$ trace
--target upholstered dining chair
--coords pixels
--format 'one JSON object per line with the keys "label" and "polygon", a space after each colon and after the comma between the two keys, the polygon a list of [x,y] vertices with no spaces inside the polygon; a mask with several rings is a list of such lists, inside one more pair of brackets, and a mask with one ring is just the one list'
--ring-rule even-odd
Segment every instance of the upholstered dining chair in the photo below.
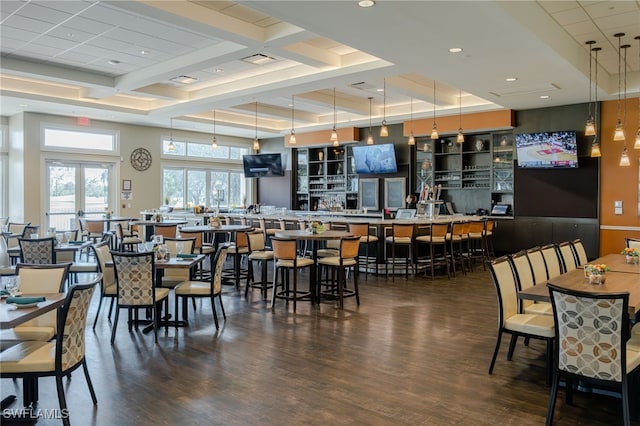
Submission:
{"label": "upholstered dining chair", "polygon": [[626,247],[631,248],[636,248],[640,249],[640,239],[632,238],[625,238]]}
{"label": "upholstered dining chair", "polygon": [[547,271],[548,280],[549,279],[555,278],[562,274],[562,267],[560,259],[558,254],[556,245],[552,244],[548,244],[541,247],[541,252],[544,258]]}
{"label": "upholstered dining chair", "polygon": [[55,245],[56,241],[55,237],[47,237],[43,238],[31,239],[21,238],[17,238],[20,246],[20,263],[39,264],[52,264],[56,263],[56,258]]}
{"label": "upholstered dining chair", "polygon": [[561,264],[563,273],[569,272],[576,269],[578,265],[573,248],[570,241],[565,241],[557,245],[559,255],[561,260]]}
{"label": "upholstered dining chair", "polygon": [[535,285],[542,284],[546,284],[548,278],[546,266],[543,254],[539,246],[535,246],[526,250],[526,254],[530,264],[532,271]]}
{"label": "upholstered dining chair", "polygon": [[[187,298],[205,297],[210,298],[214,321],[216,329],[219,329],[219,324],[217,312],[215,305],[215,299],[218,299],[223,318],[226,320],[226,315],[223,304],[222,297],[222,277],[223,267],[226,260],[228,250],[230,243],[223,243],[218,246],[218,250],[214,253],[209,254],[213,271],[209,282],[197,281],[185,281],[176,286],[174,290],[175,300],[175,311],[176,318],[178,314],[178,301],[182,298],[182,316],[185,323],[188,321],[188,307]],[[178,321],[176,321],[176,330],[178,325]]]}
{"label": "upholstered dining chair", "polygon": [[19,258],[19,245],[18,238],[24,237],[24,231],[27,226],[30,225],[30,222],[24,223],[15,223],[9,222],[7,226],[7,231],[9,235],[6,240],[8,250],[17,249],[18,253],[14,255],[10,255],[12,265],[18,262]]}
{"label": "upholstered dining chair", "polygon": [[[519,291],[528,289],[537,284],[536,283],[532,266],[525,250],[521,251],[509,256],[515,275]],[[519,313],[547,315],[552,315],[552,307],[550,303],[546,302],[535,302],[531,300],[520,300]]]}
{"label": "upholstered dining chair", "polygon": [[154,226],[154,233],[156,236],[161,235],[165,238],[175,238],[177,235],[177,224],[173,223],[156,223]]}
{"label": "upholstered dining chair", "polygon": [[[172,288],[184,281],[190,281],[192,273],[191,269],[181,268],[165,268],[163,271],[162,281],[160,284],[161,287]],[[182,242],[182,254],[193,254],[195,243],[195,238],[175,238],[165,237],[164,242],[168,249],[171,257],[175,258],[178,254],[177,245]]]}
{"label": "upholstered dining chair", "polygon": [[[339,240],[339,252],[338,256],[331,256],[318,259],[318,264],[332,269],[331,278],[331,290],[332,296],[337,296],[339,308],[344,309],[344,297],[355,296],[357,304],[360,304],[358,284],[359,264],[358,259],[358,255],[361,237],[357,235],[350,237],[345,237]],[[354,268],[353,277],[354,285],[353,289],[349,289],[347,285],[347,269]]]}
{"label": "upholstered dining chair", "polygon": [[110,251],[110,245],[108,241],[104,241],[93,245],[91,247],[97,262],[98,270],[102,275],[99,288],[100,292],[98,305],[92,328],[95,329],[99,316],[102,304],[105,298],[111,299],[108,314],[108,318],[110,318],[114,303],[117,297],[117,288],[115,280],[115,271],[113,265],[107,265],[108,262],[112,263],[113,261]]}
{"label": "upholstered dining chair", "polygon": [[584,245],[581,239],[574,239],[571,243],[578,266],[586,265],[588,263],[588,259]]}
{"label": "upholstered dining chair", "polygon": [[[49,293],[58,293],[63,291],[64,285],[69,273],[70,263],[64,264],[18,264],[16,267],[16,273],[20,280],[20,290],[24,296],[28,295],[38,296]],[[0,334],[2,341],[28,340],[47,341],[53,338],[56,334],[58,327],[58,321],[56,311],[50,311],[35,318],[19,325],[9,330],[3,330]]]}
{"label": "upholstered dining chair", "polygon": [[[59,310],[60,325],[54,342],[36,341],[30,341],[22,342],[0,353],[0,378],[22,378],[26,381],[36,381],[34,385],[22,387],[26,400],[31,399],[28,395],[35,390],[30,387],[37,386],[37,381],[39,377],[55,376],[56,385],[61,413],[68,413],[63,382],[63,377],[68,376],[79,367],[83,369],[93,404],[97,404],[97,399],[90,377],[85,354],[85,334],[87,314],[92,296],[96,285],[102,277],[98,273],[91,282],[70,287],[63,305]],[[70,425],[69,416],[62,416],[63,425]]]}
{"label": "upholstered dining chair", "polygon": [[557,341],[555,348],[552,386],[546,421],[547,426],[552,424],[558,391],[561,377],[565,379],[565,396],[568,403],[572,402],[573,383],[578,381],[591,383],[597,386],[616,387],[622,394],[623,425],[630,426],[630,375],[637,376],[640,372],[640,352],[627,348],[625,332],[628,328],[628,305],[629,293],[590,293],[562,288],[549,284]]}
{"label": "upholstered dining chair", "polygon": [[555,333],[553,317],[549,315],[543,315],[518,313],[518,307],[517,286],[511,265],[507,256],[503,256],[491,262],[489,267],[493,282],[497,292],[498,304],[498,330],[496,344],[488,372],[492,374],[495,363],[500,348],[502,333],[511,334],[507,360],[511,360],[518,337],[534,338],[546,341],[546,372],[547,382],[550,383],[552,351]]}
{"label": "upholstered dining chair", "polygon": [[[152,314],[152,318],[155,342],[157,343],[157,334],[160,312],[160,305],[163,301],[168,306],[167,298],[170,290],[166,288],[157,288],[155,284],[155,256],[153,252],[138,253],[120,252],[111,252],[114,264],[117,290],[117,303],[115,317],[112,327],[111,344],[114,343],[120,308],[127,308],[131,318],[131,310],[135,310],[135,319],[137,319],[139,308],[149,308]],[[131,331],[133,323],[138,323],[129,319],[129,331]]]}
{"label": "upholstered dining chair", "polygon": [[142,239],[135,235],[126,235],[121,223],[115,223],[115,236],[117,245],[119,251],[136,251],[137,245],[143,243]]}

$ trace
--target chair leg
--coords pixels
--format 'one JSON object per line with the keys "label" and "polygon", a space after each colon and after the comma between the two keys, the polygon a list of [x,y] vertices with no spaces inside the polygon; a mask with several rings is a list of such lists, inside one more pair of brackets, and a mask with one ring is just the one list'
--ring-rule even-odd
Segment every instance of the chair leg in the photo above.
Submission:
{"label": "chair leg", "polygon": [[221,310],[223,317],[224,320],[226,320],[226,314],[223,303],[222,294],[220,293],[218,293],[218,297]]}
{"label": "chair leg", "polygon": [[551,426],[552,424],[556,401],[559,384],[559,372],[555,370],[554,374],[551,392],[549,401],[548,410],[546,418],[546,426]]}
{"label": "chair leg", "polygon": [[[58,397],[61,413],[67,413],[67,407],[62,380],[62,375],[56,374],[56,385]],[[67,426],[70,425],[69,416],[62,416],[63,425]]]}
{"label": "chair leg", "polygon": [[215,297],[212,293],[211,298],[212,313],[216,330],[219,330],[219,325],[217,313],[215,306]]}
{"label": "chair leg", "polygon": [[174,325],[176,333],[178,330],[178,308],[180,295],[174,294],[174,310],[175,320]]}
{"label": "chair leg", "polygon": [[116,307],[115,316],[114,321],[112,326],[111,345],[115,344],[114,343],[115,335],[118,321],[119,315],[119,307]]}
{"label": "chair leg", "polygon": [[92,400],[94,405],[98,404],[97,403],[97,400],[94,389],[89,373],[86,361],[86,359],[84,359],[82,363],[85,376]]}
{"label": "chair leg", "polygon": [[272,294],[271,307],[273,310],[275,306],[275,302],[277,291],[277,281],[278,269],[274,264],[273,280],[272,289]]}
{"label": "chair leg", "polygon": [[626,426],[630,426],[630,421],[631,415],[630,417],[629,394],[629,384],[628,377],[624,377],[622,381],[622,393],[623,415],[623,424]]}
{"label": "chair leg", "polygon": [[99,305],[98,305],[94,320],[93,327],[91,327],[95,330],[101,307],[103,301],[103,297],[101,295],[99,298]]}
{"label": "chair leg", "polygon": [[515,348],[517,341],[518,336],[516,334],[512,334],[510,342],[507,356],[507,360],[511,362],[512,358]]}
{"label": "chair leg", "polygon": [[499,350],[501,342],[502,332],[502,330],[498,330],[498,332],[496,344],[492,358],[489,369],[488,374],[492,374],[492,373],[495,363]]}

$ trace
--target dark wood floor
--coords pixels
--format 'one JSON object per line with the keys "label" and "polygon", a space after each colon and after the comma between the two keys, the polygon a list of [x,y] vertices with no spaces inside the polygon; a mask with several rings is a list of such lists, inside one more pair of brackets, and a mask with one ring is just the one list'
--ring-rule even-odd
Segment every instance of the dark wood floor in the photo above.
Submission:
{"label": "dark wood floor", "polygon": [[[73,425],[212,425],[282,424],[455,425],[543,425],[550,391],[544,380],[544,344],[533,341],[528,348],[519,343],[513,361],[506,361],[507,341],[503,343],[493,376],[486,374],[495,342],[497,317],[496,296],[488,271],[478,271],[455,279],[397,278],[393,281],[370,275],[367,282],[361,282],[361,306],[349,298],[343,312],[324,302],[318,310],[300,302],[297,315],[281,301],[273,313],[256,292],[247,300],[231,287],[225,288],[227,319],[216,334],[208,301],[198,305],[197,315],[191,311],[191,327],[160,334],[157,346],[150,335],[127,331],[125,321],[121,321],[114,347],[109,344],[110,324],[103,315],[95,332],[88,330],[88,362],[99,403],[93,408],[81,370],[76,372],[66,388]],[[561,390],[555,417],[558,425],[621,425],[620,401],[614,397],[577,393],[574,406],[566,406]],[[55,409],[58,405],[53,378],[40,380],[40,408]],[[2,379],[2,394],[20,391],[20,385]],[[59,424],[48,419],[37,424]],[[95,305],[89,319],[93,320]]]}

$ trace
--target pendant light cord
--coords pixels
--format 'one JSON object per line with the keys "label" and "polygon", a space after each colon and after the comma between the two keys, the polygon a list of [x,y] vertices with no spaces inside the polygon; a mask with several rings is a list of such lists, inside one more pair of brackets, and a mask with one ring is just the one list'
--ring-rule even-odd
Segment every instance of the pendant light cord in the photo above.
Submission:
{"label": "pendant light cord", "polygon": [[[595,65],[594,88],[594,126],[596,122],[597,124],[598,110],[598,98],[597,94],[598,88],[597,90],[598,74],[598,52],[602,49],[599,47],[595,47],[595,48],[590,49],[595,52]],[[596,132],[596,136],[597,138],[597,134]]]}

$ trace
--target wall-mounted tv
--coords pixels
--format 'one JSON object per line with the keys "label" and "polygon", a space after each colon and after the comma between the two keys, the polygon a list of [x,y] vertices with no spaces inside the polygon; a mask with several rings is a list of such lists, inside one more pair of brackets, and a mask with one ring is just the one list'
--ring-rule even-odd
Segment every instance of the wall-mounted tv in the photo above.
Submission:
{"label": "wall-mounted tv", "polygon": [[353,154],[355,165],[355,172],[359,174],[397,173],[397,165],[394,146],[393,144],[383,144],[379,145],[353,146]]}
{"label": "wall-mounted tv", "polygon": [[263,177],[271,177],[284,176],[284,169],[282,163],[282,157],[280,153],[270,153],[266,154],[259,154],[245,155],[241,158],[243,159],[244,174],[246,178]]}
{"label": "wall-mounted tv", "polygon": [[576,133],[575,131],[557,131],[555,132],[544,132],[516,134],[515,137],[517,153],[517,163],[519,168],[578,168],[578,163]]}

